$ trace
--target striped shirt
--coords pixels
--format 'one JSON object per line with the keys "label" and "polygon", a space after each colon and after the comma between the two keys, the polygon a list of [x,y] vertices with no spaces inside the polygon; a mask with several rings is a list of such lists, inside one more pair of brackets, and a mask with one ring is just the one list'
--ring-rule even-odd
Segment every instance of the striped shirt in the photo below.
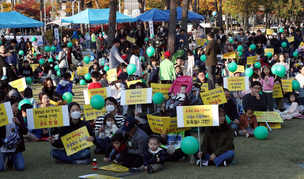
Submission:
{"label": "striped shirt", "polygon": [[[117,114],[114,117],[115,122],[118,128],[121,128],[123,125],[125,120],[125,116]],[[95,125],[95,132],[97,132],[102,125],[103,127],[105,114],[103,115],[102,115],[98,117],[97,117]]]}

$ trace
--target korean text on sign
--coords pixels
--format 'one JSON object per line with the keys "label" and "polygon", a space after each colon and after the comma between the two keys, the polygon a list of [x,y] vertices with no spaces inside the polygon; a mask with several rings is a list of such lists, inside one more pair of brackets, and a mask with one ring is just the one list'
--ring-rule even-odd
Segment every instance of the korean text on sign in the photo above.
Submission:
{"label": "korean text on sign", "polygon": [[177,119],[178,127],[191,127],[210,126],[219,126],[219,120],[218,105],[200,105],[196,106],[178,106],[177,109]]}
{"label": "korean text on sign", "polygon": [[165,99],[168,99],[169,98],[168,93],[169,90],[172,85],[173,84],[161,84],[151,83],[152,93],[153,96],[155,93],[161,93],[163,94]]}
{"label": "korean text on sign", "polygon": [[19,92],[23,92],[27,86],[26,83],[25,77],[21,78],[17,80],[13,81],[9,83],[13,88],[17,88]]}
{"label": "korean text on sign", "polygon": [[86,126],[84,126],[66,135],[61,137],[61,140],[64,146],[66,152],[68,156],[69,156],[78,152],[93,145],[93,142],[89,142],[85,140],[90,137]]}
{"label": "korean text on sign", "polygon": [[292,92],[292,80],[281,80],[282,82],[282,86],[283,90],[285,90],[287,92]]}
{"label": "korean text on sign", "polygon": [[231,91],[248,90],[249,88],[249,79],[246,75],[245,77],[225,77],[224,80],[224,88],[226,88]]}
{"label": "korean text on sign", "polygon": [[189,130],[192,128],[178,128],[177,125],[177,118],[175,117],[167,117],[159,116],[147,115],[149,125],[152,131],[153,132],[161,134],[162,133],[167,133],[165,134],[173,133],[181,131]]}
{"label": "korean text on sign", "polygon": [[273,98],[282,98],[283,97],[281,85],[279,84],[275,84],[273,87]]}
{"label": "korean text on sign", "polygon": [[227,102],[224,92],[223,88],[221,87],[219,88],[217,88],[206,92],[200,93],[204,105],[221,104],[223,104]]}
{"label": "korean text on sign", "polygon": [[7,125],[11,123],[12,123],[12,118],[14,117],[11,106],[10,102],[8,102],[0,104],[0,127],[3,126]]}
{"label": "korean text on sign", "polygon": [[255,110],[254,115],[256,115],[257,122],[261,122],[276,123],[283,123],[283,121],[278,112],[274,111],[262,112],[264,111],[256,111]]}
{"label": "korean text on sign", "polygon": [[139,104],[143,104],[152,103],[152,88],[146,88],[142,89],[137,89],[123,90],[121,93],[121,105],[126,105]]}
{"label": "korean text on sign", "polygon": [[102,110],[97,110],[93,108],[90,104],[86,104],[88,105],[83,105],[84,112],[84,116],[87,122],[88,121],[95,120],[97,117],[101,115],[106,113],[106,111],[104,107]]}
{"label": "korean text on sign", "polygon": [[85,102],[85,104],[90,104],[90,99],[95,95],[101,95],[104,99],[108,97],[109,94],[111,94],[111,91],[109,87],[105,87],[107,88],[103,88],[87,89],[83,90]]}

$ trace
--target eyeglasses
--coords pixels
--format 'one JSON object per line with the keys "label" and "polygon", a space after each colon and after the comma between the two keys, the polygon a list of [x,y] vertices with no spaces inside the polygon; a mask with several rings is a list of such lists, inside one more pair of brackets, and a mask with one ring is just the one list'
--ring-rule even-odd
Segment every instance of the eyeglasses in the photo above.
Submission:
{"label": "eyeglasses", "polygon": [[253,89],[258,90],[262,89],[259,87],[253,87]]}

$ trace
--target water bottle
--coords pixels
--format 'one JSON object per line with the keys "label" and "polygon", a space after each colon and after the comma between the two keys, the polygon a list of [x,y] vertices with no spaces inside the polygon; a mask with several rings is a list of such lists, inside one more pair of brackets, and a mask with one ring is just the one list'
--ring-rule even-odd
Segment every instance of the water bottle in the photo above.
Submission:
{"label": "water bottle", "polygon": [[93,159],[92,168],[93,170],[97,170],[98,169],[97,160],[98,159]]}

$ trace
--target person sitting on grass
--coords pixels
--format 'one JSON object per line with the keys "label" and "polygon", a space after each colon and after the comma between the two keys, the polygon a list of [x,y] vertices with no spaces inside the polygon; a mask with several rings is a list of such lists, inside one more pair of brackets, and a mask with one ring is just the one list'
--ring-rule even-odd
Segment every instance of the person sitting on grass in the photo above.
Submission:
{"label": "person sitting on grass", "polygon": [[112,161],[116,163],[119,163],[125,159],[128,154],[128,149],[123,137],[124,136],[120,133],[117,133],[113,135],[111,139],[112,144],[108,146],[105,152],[105,156],[104,161]]}
{"label": "person sitting on grass", "polygon": [[249,107],[245,108],[245,114],[241,116],[240,117],[240,121],[238,134],[241,136],[246,136],[248,138],[253,136],[254,130],[258,125],[256,117],[256,115],[254,115],[254,111],[252,107],[251,106],[247,106]]}
{"label": "person sitting on grass", "polygon": [[289,96],[289,103],[291,103],[291,106],[285,110],[286,111],[281,112],[278,110],[277,110],[279,113],[283,121],[284,120],[290,120],[295,117],[301,115],[299,112],[299,106],[296,94],[295,93],[291,93]]}
{"label": "person sitting on grass", "polygon": [[[35,135],[35,131],[36,133],[37,131],[41,133],[41,129],[31,129],[33,130],[28,130],[28,132],[25,136],[24,134],[23,136],[26,142],[27,141],[31,142],[38,141],[39,141],[39,138]],[[28,129],[27,114],[26,110],[29,109],[33,108],[34,107],[30,104],[23,104],[21,107],[21,113],[25,124]]]}
{"label": "person sitting on grass", "polygon": [[57,92],[60,94],[65,94],[63,93],[68,92],[72,93],[73,96],[75,94],[72,91],[73,84],[70,80],[71,78],[71,74],[69,73],[65,73],[63,76],[63,78],[59,83],[56,89],[56,93]]}
{"label": "person sitting on grass", "polygon": [[88,90],[89,89],[101,88],[103,86],[98,82],[99,78],[98,80],[99,76],[100,76],[98,71],[93,71],[91,74],[92,84],[91,82],[88,86]]}
{"label": "person sitting on grass", "polygon": [[[23,136],[27,134],[28,130],[25,125],[23,119],[21,115],[18,115],[18,101],[14,99],[11,99],[7,102],[10,102],[14,116],[12,119],[13,123],[0,127],[0,143],[1,151],[0,155],[2,155],[0,163],[0,171],[4,171],[5,170],[5,166],[4,166],[6,158],[7,156],[8,158],[8,164],[7,162],[8,167],[13,167],[14,164],[16,170],[21,171],[25,170],[25,164],[24,159],[22,154],[25,150],[25,146]],[[13,137],[13,136],[17,136],[18,137]],[[16,140],[14,141],[11,140]],[[3,162],[2,160],[3,157]]]}
{"label": "person sitting on grass", "polygon": [[[73,102],[69,104],[68,109],[70,117],[70,126],[61,127],[59,130],[59,135],[58,140],[55,140],[51,137],[49,137],[49,141],[54,147],[59,148],[63,148],[64,146],[61,140],[61,137],[74,131],[82,127],[86,126],[87,129],[90,136],[86,140],[86,141],[96,143],[96,138],[94,134],[93,130],[90,124],[84,120],[80,120],[80,115],[81,115],[80,111],[81,109],[79,104],[75,102]],[[86,148],[74,154],[69,156],[67,155],[65,150],[58,149],[54,149],[52,150],[53,156],[56,160],[57,163],[61,163],[61,162],[65,163],[76,164],[89,164],[90,162],[90,157],[91,153],[89,148]]]}
{"label": "person sitting on grass", "polygon": [[201,144],[202,152],[197,153],[197,157],[203,159],[197,161],[197,165],[199,165],[201,161],[203,166],[207,166],[211,164],[215,164],[218,168],[221,165],[227,166],[230,162],[231,163],[234,158],[235,154],[233,150],[234,150],[234,134],[233,130],[227,122],[226,123],[225,116],[225,111],[221,108],[219,108],[219,122],[220,126],[208,127],[205,130],[203,141],[202,146]]}
{"label": "person sitting on grass", "polygon": [[264,96],[259,94],[261,90],[262,87],[260,82],[256,81],[252,81],[250,89],[251,89],[251,93],[248,94],[244,96],[242,100],[243,107],[245,110],[248,106],[252,106],[254,111],[265,111],[267,110],[266,103]]}

